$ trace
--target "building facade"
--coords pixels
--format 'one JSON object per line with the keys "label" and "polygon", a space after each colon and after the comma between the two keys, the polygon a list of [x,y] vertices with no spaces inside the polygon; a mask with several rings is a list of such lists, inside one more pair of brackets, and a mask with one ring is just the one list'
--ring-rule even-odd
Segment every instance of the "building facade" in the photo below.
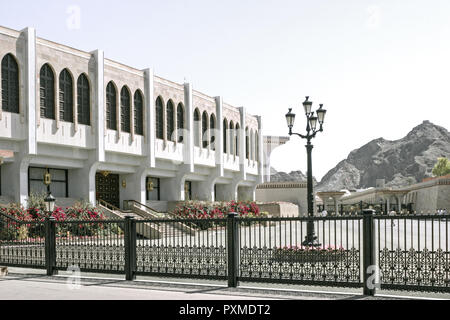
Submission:
{"label": "building facade", "polygon": [[39,38],[32,27],[19,31],[0,27],[0,53],[2,85],[0,104],[0,151],[11,155],[2,157],[1,171],[1,196],[24,204],[31,193],[47,191],[42,177],[49,174],[51,178],[50,190],[57,199],[84,199],[94,203],[100,199],[118,207],[127,199],[145,203],[150,201],[217,200],[255,200],[256,185],[264,182],[264,155],[261,117],[248,114],[244,107],[236,108],[223,101],[222,97],[212,97],[195,90],[190,83],[179,84],[155,75],[152,69],[139,70],[105,58],[102,50],[86,52]]}

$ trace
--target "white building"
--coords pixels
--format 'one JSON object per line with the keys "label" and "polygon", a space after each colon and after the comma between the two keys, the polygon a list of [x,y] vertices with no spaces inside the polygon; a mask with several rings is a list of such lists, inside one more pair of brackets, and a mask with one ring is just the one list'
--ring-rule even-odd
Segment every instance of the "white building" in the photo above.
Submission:
{"label": "white building", "polygon": [[102,50],[86,52],[39,38],[32,27],[19,31],[0,27],[0,53],[2,89],[0,103],[0,150],[5,154],[14,153],[1,159],[1,197],[25,204],[30,193],[47,190],[43,182],[43,173],[50,172],[52,182],[50,186],[52,194],[60,200],[85,199],[93,203],[100,199],[118,207],[126,200],[134,200],[144,204],[151,201],[214,200],[255,200],[256,185],[264,182],[264,159],[261,117],[248,114],[244,107],[236,108],[224,102],[222,97],[212,97],[194,90],[190,83],[178,84],[153,74],[152,69],[139,70],[105,58]]}

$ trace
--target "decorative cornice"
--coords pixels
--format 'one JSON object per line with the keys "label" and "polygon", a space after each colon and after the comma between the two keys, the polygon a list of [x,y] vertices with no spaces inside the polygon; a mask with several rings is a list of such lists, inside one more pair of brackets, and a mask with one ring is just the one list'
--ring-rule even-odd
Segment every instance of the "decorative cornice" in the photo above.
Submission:
{"label": "decorative cornice", "polygon": [[307,183],[305,182],[266,182],[268,183],[261,184],[257,186],[257,189],[292,189],[307,188]]}

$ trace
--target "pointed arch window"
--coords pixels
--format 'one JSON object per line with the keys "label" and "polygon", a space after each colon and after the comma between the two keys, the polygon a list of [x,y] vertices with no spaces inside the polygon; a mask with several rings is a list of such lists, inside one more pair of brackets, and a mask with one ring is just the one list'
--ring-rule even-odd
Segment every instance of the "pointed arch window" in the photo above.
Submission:
{"label": "pointed arch window", "polygon": [[208,116],[205,110],[202,115],[202,139],[203,143],[202,144],[203,148],[207,148],[208,146],[208,139],[207,135],[208,125]]}
{"label": "pointed arch window", "polygon": [[240,136],[240,127],[238,122],[236,125],[235,143],[235,155],[238,156],[239,156],[239,152]]}
{"label": "pointed arch window", "polygon": [[116,100],[117,96],[116,90],[114,84],[110,81],[107,86],[106,95],[106,111],[107,129],[116,130],[117,130],[117,109],[116,111],[117,104]]}
{"label": "pointed arch window", "polygon": [[215,150],[215,131],[216,123],[214,114],[211,114],[210,119],[210,142],[211,150]]}
{"label": "pointed arch window", "polygon": [[194,114],[194,144],[196,147],[200,147],[201,143],[200,142],[200,113],[198,109],[195,109]]}
{"label": "pointed arch window", "polygon": [[174,130],[174,106],[172,100],[169,100],[167,104],[166,116],[167,122],[167,140],[170,141],[174,141],[174,134],[173,136]]}
{"label": "pointed arch window", "polygon": [[163,126],[163,102],[161,97],[158,97],[156,103],[156,128],[156,138],[159,139],[164,139]]}
{"label": "pointed arch window", "polygon": [[184,109],[182,104],[180,103],[177,108],[177,123],[178,141],[180,143],[182,143],[184,139],[183,133],[184,129]]}
{"label": "pointed arch window", "polygon": [[73,122],[73,84],[72,77],[68,70],[64,69],[60,74],[59,79],[59,116],[60,120],[67,122]]}
{"label": "pointed arch window", "polygon": [[233,121],[230,121],[229,139],[230,147],[230,151],[229,151],[231,155],[235,155],[235,129]]}
{"label": "pointed arch window", "polygon": [[120,110],[121,112],[120,117],[121,127],[121,131],[129,133],[131,132],[131,124],[130,126],[131,119],[130,114],[131,110],[130,105],[130,94],[127,88],[123,87],[121,90],[121,106]]}
{"label": "pointed arch window", "polygon": [[246,127],[245,132],[245,141],[246,155],[246,159],[249,159],[250,157],[250,151],[249,146],[250,148],[249,136],[249,132],[248,127]]}
{"label": "pointed arch window", "polygon": [[227,137],[228,123],[226,117],[223,121],[223,153],[227,154]]}
{"label": "pointed arch window", "polygon": [[139,135],[143,135],[143,98],[141,92],[137,90],[134,95],[134,130],[135,134]]}
{"label": "pointed arch window", "polygon": [[78,123],[85,125],[90,125],[90,87],[89,82],[87,78],[84,74],[81,74],[77,81],[77,105]]}
{"label": "pointed arch window", "polygon": [[45,64],[40,71],[40,115],[42,118],[55,119],[55,104],[54,75],[53,71],[49,65]]}
{"label": "pointed arch window", "polygon": [[2,110],[6,112],[19,113],[19,72],[18,65],[15,58],[10,54],[4,56],[1,62],[1,78]]}

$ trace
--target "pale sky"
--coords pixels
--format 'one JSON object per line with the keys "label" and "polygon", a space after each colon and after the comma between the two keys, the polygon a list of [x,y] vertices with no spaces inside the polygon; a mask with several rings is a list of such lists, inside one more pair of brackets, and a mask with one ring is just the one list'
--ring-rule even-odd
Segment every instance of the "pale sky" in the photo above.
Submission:
{"label": "pale sky", "polygon": [[[415,126],[427,119],[450,130],[450,0],[421,1],[405,0],[367,1],[363,0],[293,1],[246,0],[208,1],[136,1],[66,0],[14,1],[1,0],[0,25],[20,30],[28,26],[36,28],[39,37],[88,51],[104,49],[106,57],[137,68],[153,67],[156,74],[176,82],[190,81],[195,89],[211,96],[222,96],[225,101],[235,106],[245,106],[249,113],[263,115],[264,134],[284,136],[288,133],[284,116],[290,106],[298,115],[295,129],[303,133],[305,123],[301,104],[307,94],[316,105],[323,103],[328,111],[324,131],[314,140],[313,163],[313,174],[319,179],[353,150],[374,139],[381,137],[392,140],[403,137]],[[295,137],[290,143],[274,151],[271,164],[279,171],[306,170],[305,142]]]}

